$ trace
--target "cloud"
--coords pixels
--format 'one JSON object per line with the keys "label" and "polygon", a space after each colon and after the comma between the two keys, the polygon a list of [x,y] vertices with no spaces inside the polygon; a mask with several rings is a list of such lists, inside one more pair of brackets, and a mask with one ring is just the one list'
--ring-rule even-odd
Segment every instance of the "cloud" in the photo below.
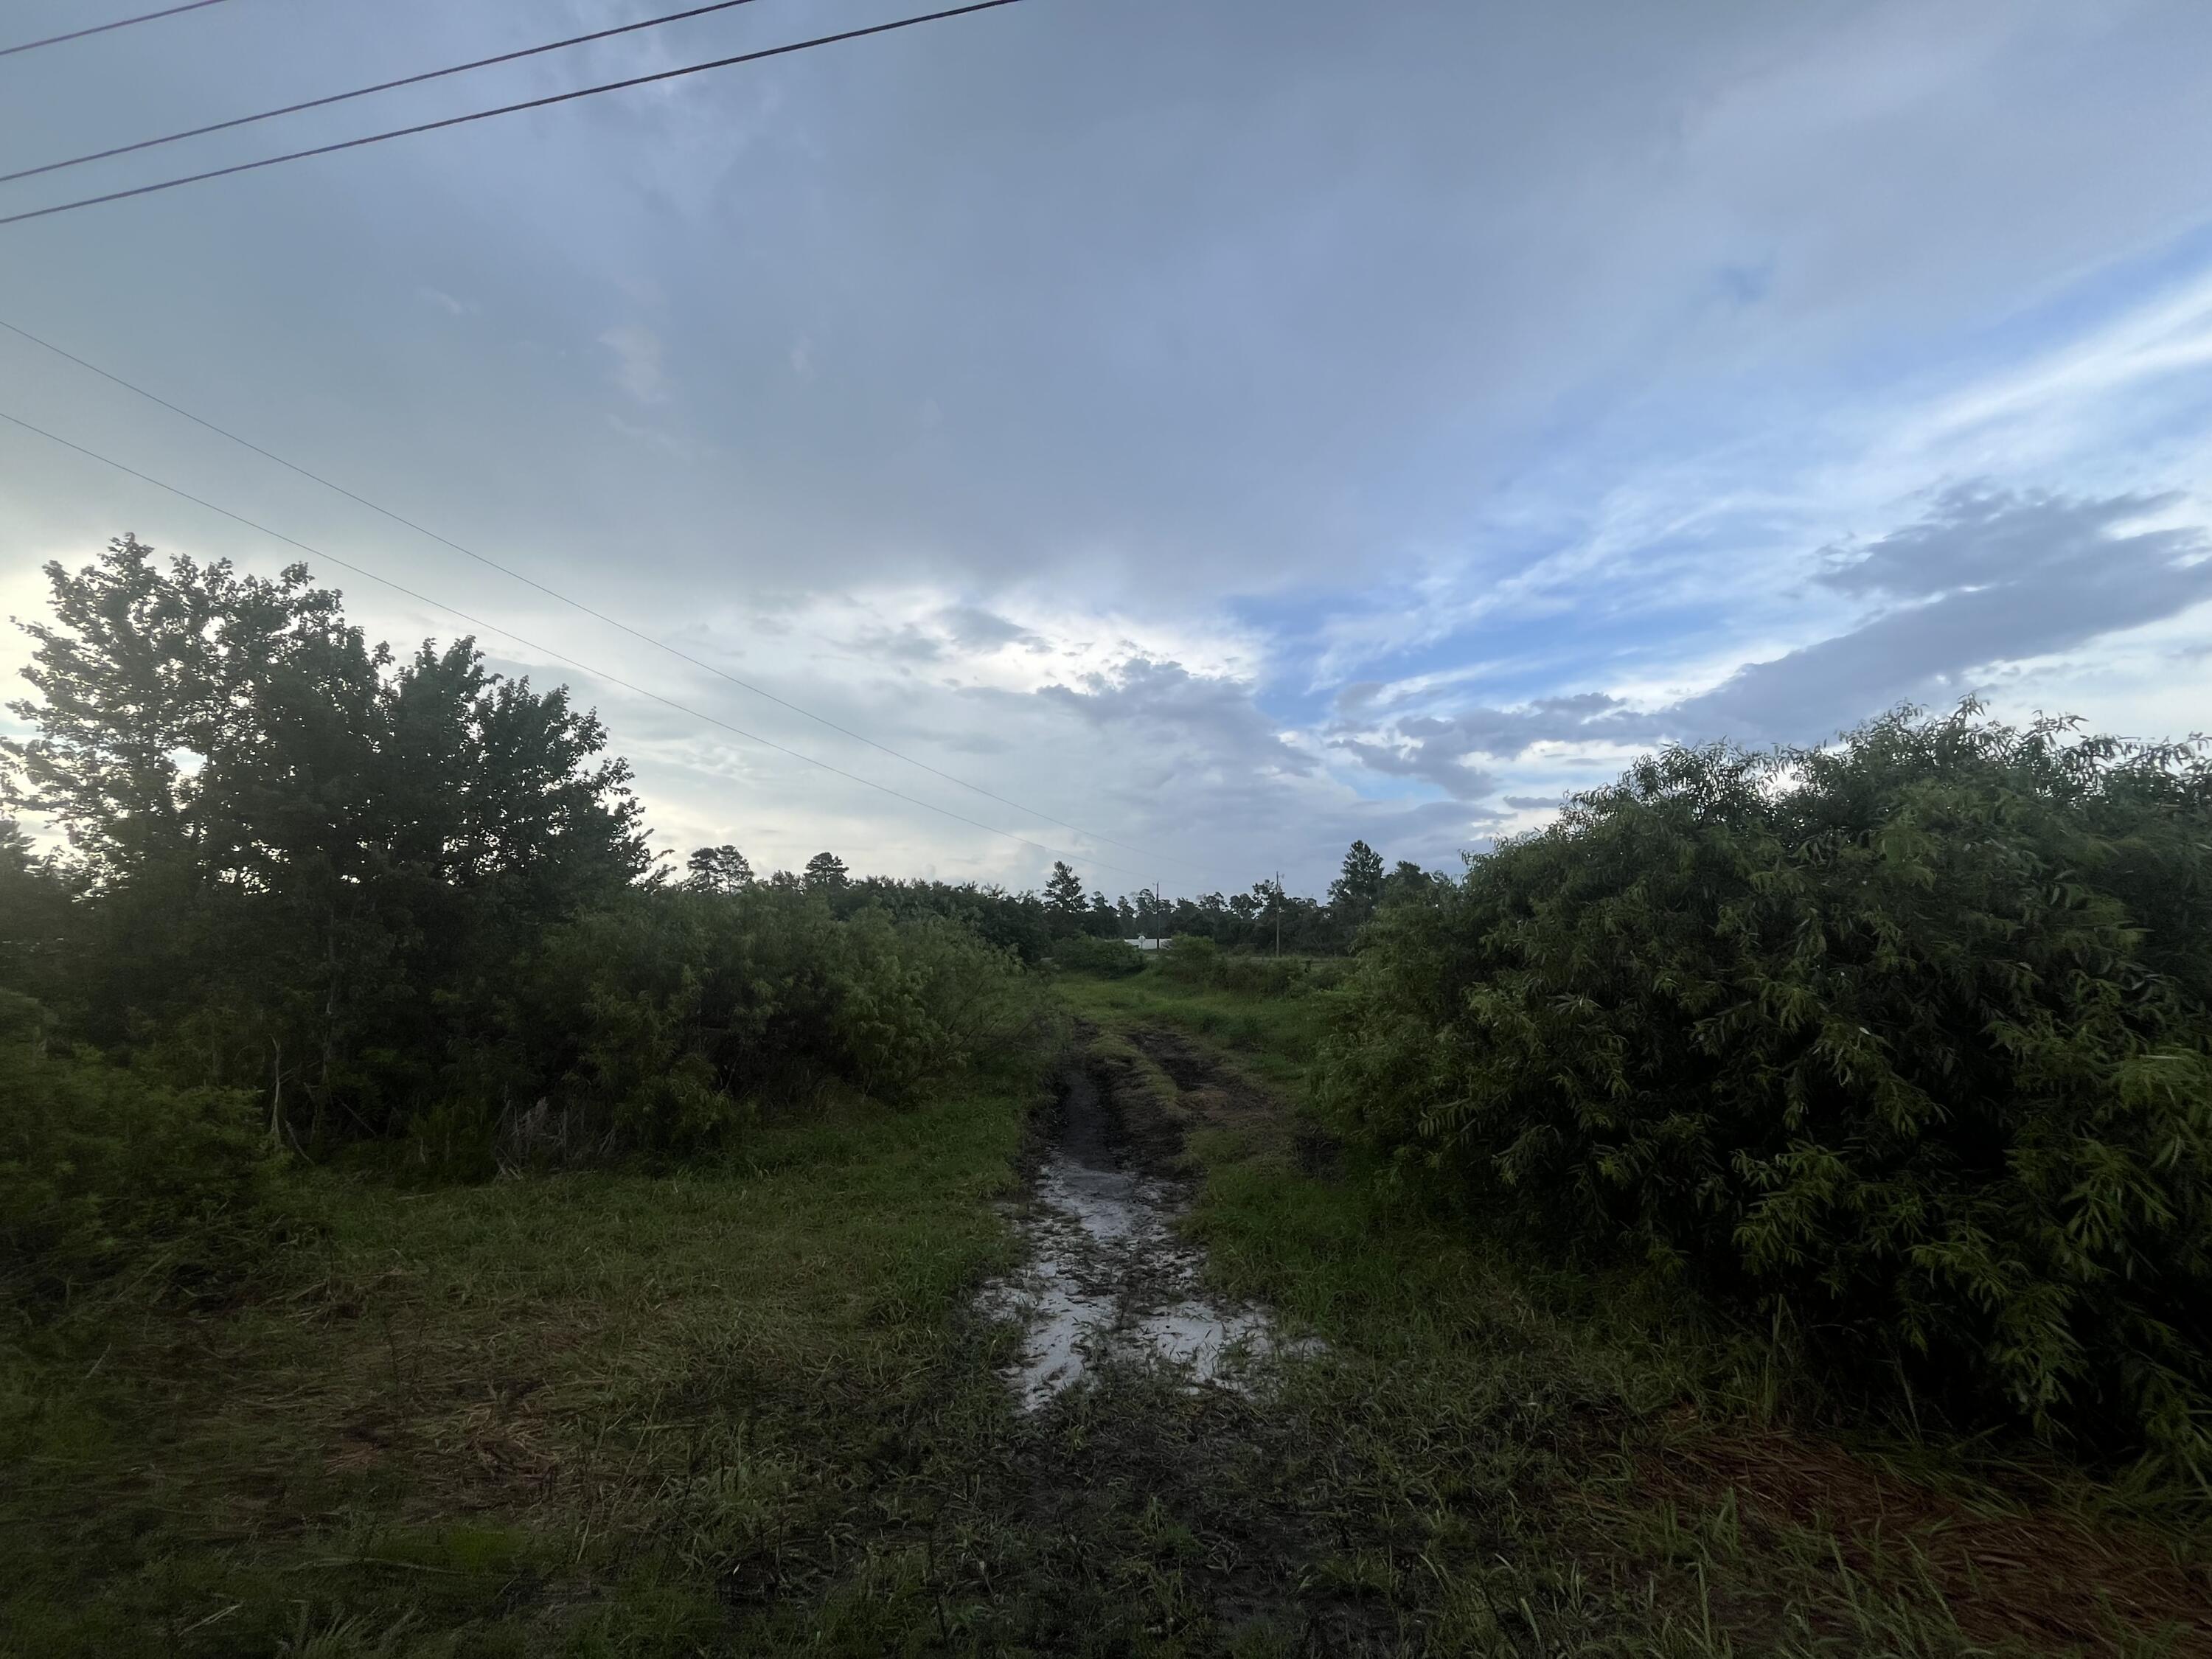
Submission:
{"label": "cloud", "polygon": [[1014,644],[1036,649],[1045,644],[1035,632],[988,610],[978,606],[957,605],[946,607],[938,613],[937,620],[955,643],[967,649],[988,651]]}
{"label": "cloud", "polygon": [[614,374],[617,384],[635,401],[647,405],[667,402],[669,386],[663,364],[663,343],[652,330],[634,322],[612,328],[599,335],[598,343],[614,351],[616,361]]}
{"label": "cloud", "polygon": [[[1387,6],[1123,0],[1113,6],[1028,8],[562,109],[69,218],[71,257],[10,270],[17,307],[58,342],[535,578],[1008,798],[1200,864],[1217,885],[1274,867],[1322,883],[1352,836],[1433,864],[1668,737],[1817,738],[1892,701],[1995,687],[2013,708],[2096,706],[2117,730],[2210,726],[2199,534],[2212,472],[2212,231],[2195,171],[2143,162],[2212,147],[2212,9],[2196,0],[1849,0],[1818,7]],[[668,694],[1042,841],[1062,835],[592,628],[270,473],[258,459],[131,428],[75,368],[0,337],[0,373],[73,434],[338,554],[368,533],[363,562]],[[442,62],[502,49],[496,9],[389,0],[245,40],[128,30],[89,58],[0,99],[0,152],[90,149],[117,106],[185,125],[193,100],[246,100],[272,76],[342,85],[404,42]],[[601,687],[662,834],[738,840],[773,865],[836,843],[862,867],[1037,877],[1034,851],[770,756]],[[82,559],[128,521],[158,543],[274,569],[297,552],[1,431],[0,580],[50,555]],[[453,626],[356,585],[363,624],[398,638]],[[681,43],[649,32],[594,49],[606,77],[658,65]],[[514,72],[549,91],[565,72],[548,61]]]}
{"label": "cloud", "polygon": [[1899,702],[1950,702],[1973,690],[1972,675],[1992,666],[2073,648],[2175,615],[2212,596],[2212,540],[2198,527],[2143,528],[2142,520],[2175,504],[2172,495],[2078,500],[1960,488],[1947,492],[1921,520],[1875,541],[1862,554],[1822,573],[1820,582],[1840,592],[1893,602],[1856,628],[1768,661],[1749,664],[1712,690],[1667,712],[1678,731],[1747,740],[1799,740],[1823,735]]}
{"label": "cloud", "polygon": [[[1329,741],[1379,774],[1423,778],[1462,799],[1481,799],[1498,778],[1476,763],[1510,763],[1546,745],[1606,753],[1668,741],[1817,742],[1902,702],[1948,705],[1976,689],[1975,677],[2002,665],[2087,646],[2107,635],[2162,621],[2212,599],[2212,538],[2200,527],[2148,523],[2178,505],[2172,495],[2080,499],[1962,487],[1945,490],[1919,519],[1857,549],[1828,553],[1814,580],[1821,586],[1875,604],[1853,626],[1795,650],[1741,665],[1707,691],[1655,708],[1640,708],[1603,690],[1540,697],[1516,706],[1479,706],[1405,715],[1374,729],[1339,722]],[[1505,805],[1556,804],[1508,795]]]}

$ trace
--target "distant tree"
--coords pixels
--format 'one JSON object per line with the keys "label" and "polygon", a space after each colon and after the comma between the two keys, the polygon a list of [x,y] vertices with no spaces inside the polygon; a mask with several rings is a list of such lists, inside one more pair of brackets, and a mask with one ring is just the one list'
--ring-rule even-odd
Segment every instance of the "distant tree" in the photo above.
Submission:
{"label": "distant tree", "polygon": [[833,894],[843,889],[848,881],[848,866],[834,854],[825,851],[812,856],[805,867],[803,880],[807,891],[825,895]]}
{"label": "distant tree", "polygon": [[754,884],[755,878],[749,862],[740,850],[732,845],[726,844],[696,849],[688,859],[689,877],[684,884],[691,890],[725,894],[744,890]]}
{"label": "distant tree", "polygon": [[1094,890],[1089,899],[1088,933],[1101,938],[1117,938],[1120,933],[1120,916],[1114,904],[1102,890]]}
{"label": "distant tree", "polygon": [[70,886],[56,859],[37,855],[29,838],[14,821],[0,817],[0,990],[11,989],[52,1002],[56,994],[54,959],[68,926],[71,896]]}
{"label": "distant tree", "polygon": [[1044,889],[1044,902],[1049,923],[1055,937],[1066,937],[1083,932],[1087,909],[1085,890],[1080,877],[1063,861],[1055,861]]}
{"label": "distant tree", "polygon": [[1354,840],[1343,860],[1340,876],[1329,887],[1328,902],[1342,925],[1354,929],[1370,919],[1382,900],[1385,884],[1384,866],[1381,856],[1363,840]]}
{"label": "distant tree", "polygon": [[1271,948],[1281,941],[1285,893],[1280,883],[1271,877],[1255,883],[1250,891],[1253,928],[1249,942],[1256,946]]}
{"label": "distant tree", "polygon": [[1443,878],[1432,874],[1411,860],[1400,860],[1382,883],[1380,903],[1386,905],[1427,902],[1433,895],[1437,886]]}

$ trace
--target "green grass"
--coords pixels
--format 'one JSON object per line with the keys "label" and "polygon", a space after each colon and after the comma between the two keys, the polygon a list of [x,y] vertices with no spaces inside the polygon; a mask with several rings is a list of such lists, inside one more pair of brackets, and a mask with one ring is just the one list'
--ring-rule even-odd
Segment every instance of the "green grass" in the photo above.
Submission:
{"label": "green grass", "polygon": [[1330,991],[1302,989],[1287,995],[1272,996],[1182,985],[1152,965],[1143,973],[1118,980],[1068,972],[1055,980],[1055,991],[1078,1014],[1112,1028],[1151,1023],[1164,1024],[1227,1049],[1255,1077],[1281,1091],[1300,1091],[1334,999]]}
{"label": "green grass", "polygon": [[735,1586],[769,1582],[788,1558],[798,1591],[841,1570],[842,1544],[881,1527],[870,1509],[878,1468],[932,1421],[1003,1411],[984,1351],[958,1316],[971,1284],[1007,1247],[988,1200],[1008,1185],[1028,1098],[1000,1092],[903,1115],[854,1107],[827,1123],[769,1131],[731,1168],[678,1175],[568,1174],[413,1191],[379,1174],[308,1174],[295,1197],[324,1231],[283,1265],[280,1281],[232,1310],[194,1315],[113,1312],[8,1352],[0,1375],[0,1538],[9,1559],[0,1650],[13,1654],[690,1654],[729,1630]]}
{"label": "green grass", "polygon": [[[995,1201],[1016,1185],[1033,1087],[982,1087],[908,1113],[850,1103],[815,1121],[768,1125],[726,1165],[664,1175],[605,1170],[428,1187],[403,1170],[309,1170],[291,1197],[316,1228],[230,1306],[192,1311],[94,1305],[0,1352],[0,1654],[297,1656],[1070,1654],[1926,1655],[2204,1652],[2212,1632],[2160,1635],[2160,1620],[2212,1606],[2203,1532],[2058,1468],[1814,1419],[1765,1346],[1653,1286],[1565,1272],[1434,1213],[1297,1121],[1295,1099],[1328,998],[1187,991],[1150,969],[1127,981],[1057,980],[1127,1112],[1181,1124],[1213,1280],[1328,1344],[1255,1399],[1121,1372],[1022,1418],[996,1373],[1011,1338],[972,1316],[973,1291],[1015,1248]],[[1244,1081],[1179,1088],[1151,1051]]]}

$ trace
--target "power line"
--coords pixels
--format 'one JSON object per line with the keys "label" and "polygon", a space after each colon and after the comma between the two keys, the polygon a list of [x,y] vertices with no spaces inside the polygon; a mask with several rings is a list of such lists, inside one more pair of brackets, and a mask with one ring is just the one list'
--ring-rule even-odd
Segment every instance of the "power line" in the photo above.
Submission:
{"label": "power line", "polygon": [[971,0],[970,3],[677,68],[647,74],[302,149],[3,216],[0,220],[3,226],[304,159],[617,91],[895,31],[1015,3],[1018,0]]}
{"label": "power line", "polygon": [[641,641],[854,740],[976,794],[1097,842],[1193,870],[1201,866],[1111,837],[995,793],[854,731],[607,614],[522,572],[499,562],[84,359],[2,318],[1,328],[399,525]]}
{"label": "power line", "polygon": [[719,0],[684,11],[621,25],[286,106],[0,175],[0,183],[6,183],[370,95],[722,11],[752,3],[754,0]]}
{"label": "power line", "polygon": [[[1075,855],[908,794],[778,743],[620,678],[335,556],[46,429],[3,410],[0,419],[273,538],[330,564],[366,578],[480,629],[487,629],[580,672],[794,759],[925,809],[1061,860]],[[1090,865],[1134,877],[1140,872],[1090,857]]]}
{"label": "power line", "polygon": [[221,3],[222,0],[189,0],[185,3],[0,49],[0,57],[17,54]]}

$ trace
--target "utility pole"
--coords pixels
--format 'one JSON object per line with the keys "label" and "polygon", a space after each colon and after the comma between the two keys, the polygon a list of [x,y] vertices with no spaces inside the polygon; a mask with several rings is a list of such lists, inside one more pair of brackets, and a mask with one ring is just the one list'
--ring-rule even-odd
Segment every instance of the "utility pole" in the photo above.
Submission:
{"label": "utility pole", "polygon": [[1279,959],[1281,953],[1281,926],[1283,898],[1284,895],[1280,869],[1275,872],[1274,890],[1273,896],[1275,913],[1275,957]]}

